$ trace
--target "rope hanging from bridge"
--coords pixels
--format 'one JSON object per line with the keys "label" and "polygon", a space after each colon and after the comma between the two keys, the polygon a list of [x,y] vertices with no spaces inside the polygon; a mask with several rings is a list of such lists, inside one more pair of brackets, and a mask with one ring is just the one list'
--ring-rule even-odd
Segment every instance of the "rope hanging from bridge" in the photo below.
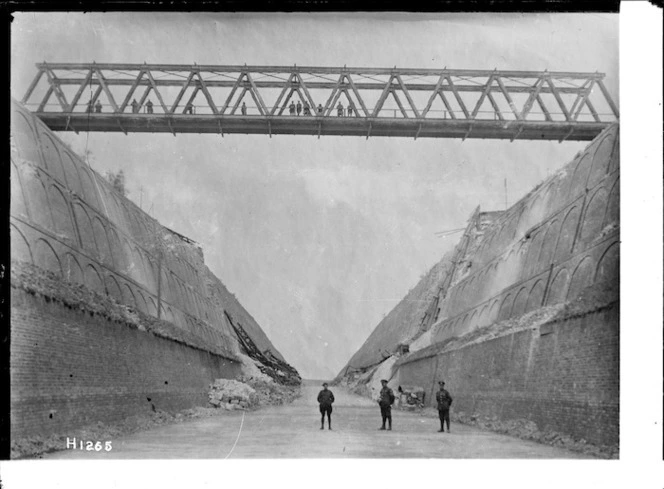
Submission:
{"label": "rope hanging from bridge", "polygon": [[[89,121],[89,131],[234,133],[344,135],[413,137],[443,137],[517,139],[588,140],[619,119],[619,112],[604,83],[605,74],[594,73],[385,68],[176,65],[44,63],[37,64],[37,73],[22,101],[53,130],[83,130]],[[95,88],[87,101],[83,96],[86,87]]]}

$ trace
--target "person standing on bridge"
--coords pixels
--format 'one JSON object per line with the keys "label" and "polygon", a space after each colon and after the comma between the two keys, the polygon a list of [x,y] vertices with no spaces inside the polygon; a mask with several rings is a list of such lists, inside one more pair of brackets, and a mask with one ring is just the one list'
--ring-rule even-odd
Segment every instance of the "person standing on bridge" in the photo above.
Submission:
{"label": "person standing on bridge", "polygon": [[308,101],[305,101],[303,107],[303,115],[311,115],[310,108]]}
{"label": "person standing on bridge", "polygon": [[349,103],[347,110],[347,115],[350,117],[352,117],[353,113],[353,109],[351,105]]}
{"label": "person standing on bridge", "polygon": [[90,101],[88,103],[86,110],[87,113],[92,113],[93,111],[93,101],[91,98]]}
{"label": "person standing on bridge", "polygon": [[382,388],[380,392],[379,397],[378,403],[381,409],[382,423],[380,430],[386,430],[386,420],[388,423],[388,430],[392,430],[392,426],[391,407],[395,400],[395,396],[391,388],[388,387],[388,381],[384,379],[381,380]]}
{"label": "person standing on bridge", "polygon": [[337,113],[338,117],[342,117],[344,114],[344,108],[340,101],[337,107]]}
{"label": "person standing on bridge", "polygon": [[295,105],[293,101],[292,100],[289,106],[289,111],[290,115],[295,115]]}
{"label": "person standing on bridge", "polygon": [[153,114],[153,103],[148,99],[148,100],[146,104],[146,109],[148,114]]}
{"label": "person standing on bridge", "polygon": [[323,115],[324,108],[323,108],[322,104],[319,104],[317,109],[318,113],[318,115]]}
{"label": "person standing on bridge", "polygon": [[335,399],[332,391],[328,390],[328,383],[322,383],[323,389],[319,392],[317,400],[319,402],[319,406],[321,415],[321,430],[325,429],[324,428],[324,424],[325,416],[327,413],[328,425],[328,429],[331,430],[331,421],[332,405]]}
{"label": "person standing on bridge", "polygon": [[140,109],[139,108],[138,103],[134,98],[133,101],[131,103],[132,109],[132,113],[138,113]]}
{"label": "person standing on bridge", "polygon": [[243,101],[241,108],[241,111],[242,115],[247,115],[247,110],[246,103]]}
{"label": "person standing on bridge", "polygon": [[296,108],[297,114],[299,116],[302,110],[302,106],[300,101],[298,100]]}
{"label": "person standing on bridge", "polygon": [[102,105],[99,99],[95,105],[95,112],[97,113],[101,113],[102,111]]}
{"label": "person standing on bridge", "polygon": [[439,381],[440,390],[436,394],[436,398],[439,415],[440,423],[440,428],[439,432],[444,432],[444,421],[447,425],[447,432],[450,433],[450,425],[449,410],[452,403],[452,398],[449,393],[444,387],[446,382],[442,381]]}

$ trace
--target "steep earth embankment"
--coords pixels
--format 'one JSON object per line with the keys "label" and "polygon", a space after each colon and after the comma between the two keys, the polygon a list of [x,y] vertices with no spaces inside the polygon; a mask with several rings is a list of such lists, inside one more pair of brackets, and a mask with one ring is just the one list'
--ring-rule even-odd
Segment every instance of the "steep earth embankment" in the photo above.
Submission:
{"label": "steep earth embankment", "polygon": [[[475,212],[451,257],[445,257],[445,273],[433,273],[437,266],[413,289],[430,302],[415,313],[407,314],[406,298],[379,325],[337,378],[359,392],[369,392],[379,376],[391,379],[391,385],[415,385],[426,389],[430,405],[437,380],[444,378],[450,391],[456,394],[455,408],[473,418],[488,416],[504,421],[523,419],[534,423],[541,432],[551,430],[607,448],[603,453],[616,453],[618,440],[619,358],[619,128],[616,124],[599,135],[583,152],[503,213]],[[377,357],[377,351],[388,353]]]}
{"label": "steep earth embankment", "polygon": [[12,269],[11,346],[11,385],[12,439],[53,432],[96,421],[116,421],[120,417],[157,409],[182,409],[206,404],[207,387],[214,379],[266,374],[274,381],[298,385],[300,376],[283,358],[250,314],[205,265],[202,249],[193,241],[159,224],[89,167],[49,129],[21,105],[12,100],[11,125],[11,201],[10,224]]}

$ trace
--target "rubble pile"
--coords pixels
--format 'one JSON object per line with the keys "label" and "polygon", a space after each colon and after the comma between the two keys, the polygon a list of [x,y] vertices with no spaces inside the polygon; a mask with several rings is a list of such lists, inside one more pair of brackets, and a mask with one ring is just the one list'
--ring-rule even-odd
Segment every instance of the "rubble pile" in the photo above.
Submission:
{"label": "rubble pile", "polygon": [[218,408],[222,408],[229,411],[236,410],[244,410],[259,405],[259,397],[256,391],[252,387],[245,383],[236,380],[228,379],[216,379],[214,383],[210,385],[210,390],[208,395],[210,404]]}
{"label": "rubble pile", "polygon": [[287,404],[293,401],[300,396],[300,387],[280,384],[275,382],[270,379],[266,380],[259,378],[251,377],[253,378],[241,378],[241,380],[252,387],[255,391],[258,397],[260,405],[278,405]]}

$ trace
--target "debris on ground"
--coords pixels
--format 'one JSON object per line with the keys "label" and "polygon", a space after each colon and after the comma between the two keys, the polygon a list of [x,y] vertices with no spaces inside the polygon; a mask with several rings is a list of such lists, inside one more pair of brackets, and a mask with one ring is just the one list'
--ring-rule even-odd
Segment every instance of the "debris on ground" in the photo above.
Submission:
{"label": "debris on ground", "polygon": [[255,390],[247,384],[233,379],[216,379],[214,383],[210,386],[209,396],[209,402],[212,406],[230,411],[237,410],[243,410],[257,406],[259,402],[259,398]]}
{"label": "debris on ground", "polygon": [[301,395],[301,391],[300,386],[285,385],[277,383],[271,380],[265,380],[261,378],[249,377],[251,378],[244,377],[239,379],[252,387],[256,391],[259,401],[259,405],[263,406],[268,405],[280,405],[287,404],[292,402]]}

